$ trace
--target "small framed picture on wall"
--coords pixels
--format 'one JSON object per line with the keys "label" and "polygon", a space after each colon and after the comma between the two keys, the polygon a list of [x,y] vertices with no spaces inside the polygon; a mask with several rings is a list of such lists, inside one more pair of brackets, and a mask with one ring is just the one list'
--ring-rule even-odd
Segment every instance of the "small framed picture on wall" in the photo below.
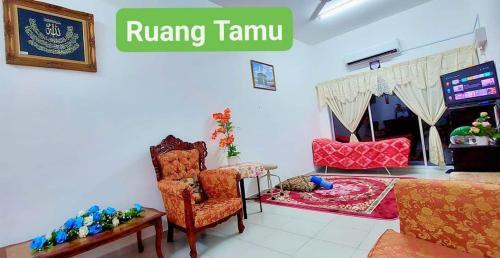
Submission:
{"label": "small framed picture on wall", "polygon": [[3,0],[4,19],[6,50],[6,63],[11,64],[74,70],[92,72],[97,72],[96,60],[94,28],[94,15],[37,1],[25,0]]}
{"label": "small framed picture on wall", "polygon": [[277,91],[276,90],[276,85],[274,69],[273,65],[267,64],[260,62],[252,60],[251,61],[251,68],[253,83],[254,88]]}

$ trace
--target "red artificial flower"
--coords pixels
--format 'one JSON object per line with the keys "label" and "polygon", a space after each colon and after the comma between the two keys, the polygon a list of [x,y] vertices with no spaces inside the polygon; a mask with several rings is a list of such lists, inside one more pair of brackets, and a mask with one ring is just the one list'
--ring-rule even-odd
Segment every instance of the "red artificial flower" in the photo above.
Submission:
{"label": "red artificial flower", "polygon": [[227,145],[231,145],[234,141],[234,135],[232,134],[228,136],[225,140],[225,141]]}

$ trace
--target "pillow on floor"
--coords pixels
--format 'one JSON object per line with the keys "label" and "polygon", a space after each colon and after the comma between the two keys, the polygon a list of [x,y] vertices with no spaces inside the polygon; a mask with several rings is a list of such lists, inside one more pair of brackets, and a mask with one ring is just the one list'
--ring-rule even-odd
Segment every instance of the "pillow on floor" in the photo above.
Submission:
{"label": "pillow on floor", "polygon": [[310,176],[296,176],[298,177],[293,177],[286,180],[282,182],[282,184],[283,190],[294,191],[306,192],[310,192],[314,190],[316,186],[314,183],[310,182]]}

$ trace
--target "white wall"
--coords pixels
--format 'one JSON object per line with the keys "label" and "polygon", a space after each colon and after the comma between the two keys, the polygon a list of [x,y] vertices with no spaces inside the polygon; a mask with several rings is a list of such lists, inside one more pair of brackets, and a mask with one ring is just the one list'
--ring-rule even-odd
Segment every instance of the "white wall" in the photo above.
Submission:
{"label": "white wall", "polygon": [[[111,205],[121,209],[128,208],[136,202],[163,210],[163,204],[158,190],[149,154],[149,146],[157,143],[170,133],[188,141],[205,140],[209,146],[208,167],[213,168],[218,165],[218,148],[209,136],[215,126],[211,118],[212,113],[228,107],[233,108],[234,122],[240,129],[235,133],[243,161],[271,162],[280,165],[277,173],[286,178],[313,170],[310,141],[318,135],[318,115],[313,84],[310,80],[310,48],[296,40],[292,49],[286,52],[206,53],[122,53],[115,48],[115,14],[120,7],[190,7],[211,6],[208,2],[196,0],[160,1],[86,0],[70,1],[58,0],[48,2],[95,14],[98,73],[91,73],[8,65],[0,61],[0,219],[0,246],[25,240],[58,227],[70,216],[95,203],[104,206]],[[277,92],[253,89],[250,68],[250,58],[275,65]],[[0,39],[0,49],[4,49],[4,41]],[[6,58],[1,50],[0,60]],[[254,185],[248,191],[255,192]],[[0,26],[0,36],[4,27]]]}
{"label": "white wall", "polygon": [[[108,0],[85,0],[71,1],[57,0],[48,2],[95,14],[98,73],[89,73],[7,65],[0,61],[0,189],[0,246],[25,240],[57,227],[68,217],[94,203],[126,208],[136,201],[148,206],[163,209],[148,151],[149,146],[158,143],[165,135],[172,134],[189,141],[204,140],[209,144],[208,167],[215,167],[218,163],[218,147],[209,138],[213,125],[209,114],[231,106],[234,113],[234,123],[241,128],[237,133],[237,143],[242,152],[242,160],[277,163],[284,178],[310,171],[312,167],[310,144],[312,139],[320,136],[331,137],[326,109],[319,113],[315,93],[312,89],[316,82],[338,78],[348,73],[341,61],[345,53],[364,48],[395,37],[400,38],[404,49],[472,30],[475,14],[481,14],[481,23],[486,26],[489,40],[488,58],[498,60],[500,56],[499,7],[500,0],[436,0],[311,47],[295,41],[292,49],[286,52],[214,53],[120,53],[115,46],[115,16],[117,9],[125,7],[189,7],[212,6],[208,2],[197,0],[160,1]],[[278,92],[252,89],[249,59],[254,59],[275,65]],[[410,52],[391,61],[393,63],[438,52],[471,43],[471,38],[467,37]],[[5,59],[4,51],[0,51],[0,59]],[[4,48],[4,41],[0,39],[0,49]],[[256,191],[253,184],[249,192]],[[0,36],[4,27],[0,26]]]}
{"label": "white wall", "polygon": [[[480,15],[481,26],[485,26],[488,38],[488,46],[485,57],[481,57],[482,60],[495,60],[500,63],[500,27],[500,17],[497,13],[500,9],[500,1],[496,0],[434,0],[429,2],[358,29],[323,42],[314,46],[315,82],[318,82],[340,78],[350,73],[358,73],[368,69],[350,71],[345,67],[343,59],[346,54],[370,47],[395,38],[399,38],[403,49],[407,49],[472,31],[476,14]],[[387,62],[382,63],[382,67],[397,63],[467,45],[473,43],[473,36],[472,35],[407,52]],[[321,135],[328,137],[330,132],[327,108],[321,108]]]}

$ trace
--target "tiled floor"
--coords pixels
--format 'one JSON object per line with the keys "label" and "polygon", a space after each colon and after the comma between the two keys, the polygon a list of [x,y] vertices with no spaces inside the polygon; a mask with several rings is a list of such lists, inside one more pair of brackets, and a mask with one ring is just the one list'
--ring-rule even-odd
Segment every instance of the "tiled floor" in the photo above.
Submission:
{"label": "tiled floor", "polygon": [[[399,232],[399,222],[368,219],[337,215],[278,206],[263,204],[263,213],[258,213],[258,203],[249,200],[248,204],[249,216],[245,222],[246,228],[243,234],[237,234],[237,226],[235,218],[199,235],[197,245],[199,257],[212,258],[282,258],[320,258],[365,257],[379,236],[387,229],[393,229]],[[176,231],[174,243],[163,243],[163,250],[166,258],[175,257],[182,258],[189,257],[189,249],[184,234]],[[145,241],[145,251],[141,254],[137,253],[135,245],[121,249],[104,257],[155,257],[153,238]],[[424,178],[447,178],[443,170],[437,169],[421,169],[404,170],[405,172],[392,171],[394,175],[407,175]]]}

